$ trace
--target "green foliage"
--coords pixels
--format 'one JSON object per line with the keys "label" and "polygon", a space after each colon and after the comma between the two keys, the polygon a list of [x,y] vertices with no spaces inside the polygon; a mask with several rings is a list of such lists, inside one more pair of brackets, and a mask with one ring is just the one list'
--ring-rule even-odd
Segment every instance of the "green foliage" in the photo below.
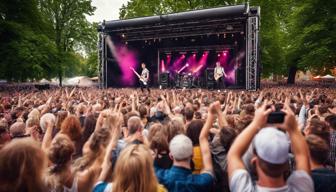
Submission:
{"label": "green foliage", "polygon": [[[96,51],[96,47],[97,35],[96,30],[97,24],[91,24],[86,20],[85,15],[92,15],[95,8],[91,6],[91,0],[5,0],[0,2],[0,65],[0,77],[12,81],[38,80],[44,78],[51,78],[57,75],[61,78],[63,76],[72,76],[87,73],[84,69],[88,67],[90,74],[94,75],[96,72],[91,66],[93,62],[94,58],[92,53]],[[82,57],[87,54],[87,58]]]}
{"label": "green foliage", "polygon": [[46,34],[48,27],[42,20],[40,14],[38,13],[36,0],[28,0],[24,1],[16,0],[11,1],[7,0],[0,3],[1,7],[0,13],[2,17],[0,21],[0,65],[1,69],[0,74],[0,78],[4,78],[11,81],[24,81],[28,79],[39,79],[53,75],[51,72],[55,70],[55,66],[53,64],[53,60],[57,60],[56,47]]}
{"label": "green foliage", "polygon": [[289,44],[290,48],[288,52],[290,64],[298,66],[299,69],[307,70],[311,70],[319,74],[328,73],[330,68],[336,65],[336,54],[335,56],[336,48],[336,5],[334,1],[311,0],[299,1],[298,5],[293,9],[293,13],[290,18],[290,31],[289,38],[294,40]]}

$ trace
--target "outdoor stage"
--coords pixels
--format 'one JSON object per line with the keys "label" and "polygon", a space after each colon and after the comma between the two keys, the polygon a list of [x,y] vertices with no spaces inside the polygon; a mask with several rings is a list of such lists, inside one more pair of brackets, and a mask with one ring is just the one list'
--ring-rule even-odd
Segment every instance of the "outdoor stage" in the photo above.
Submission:
{"label": "outdoor stage", "polygon": [[150,72],[150,85],[154,87],[171,88],[213,88],[214,84],[213,71],[216,62],[220,62],[227,74],[225,81],[228,87],[255,90],[260,87],[260,78],[259,31],[260,7],[251,7],[247,4],[245,5],[231,6],[177,13],[172,14],[123,20],[105,21],[99,25],[99,80],[101,88],[114,87],[138,87],[138,79],[130,69],[132,67],[141,72],[140,63],[145,62]]}

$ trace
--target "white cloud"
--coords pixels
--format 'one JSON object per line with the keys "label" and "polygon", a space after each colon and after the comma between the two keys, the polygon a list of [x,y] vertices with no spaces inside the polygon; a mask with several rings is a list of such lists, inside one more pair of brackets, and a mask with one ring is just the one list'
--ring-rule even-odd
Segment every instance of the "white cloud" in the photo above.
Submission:
{"label": "white cloud", "polygon": [[93,22],[102,22],[103,20],[107,20],[106,21],[119,19],[119,10],[122,6],[122,4],[127,4],[127,1],[129,0],[92,0],[92,5],[96,7],[96,9],[93,16],[87,16],[88,21]]}

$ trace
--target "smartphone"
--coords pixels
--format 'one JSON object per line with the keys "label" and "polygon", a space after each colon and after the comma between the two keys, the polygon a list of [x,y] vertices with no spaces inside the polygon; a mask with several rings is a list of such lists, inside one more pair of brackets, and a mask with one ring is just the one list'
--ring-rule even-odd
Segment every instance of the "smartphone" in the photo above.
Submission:
{"label": "smartphone", "polygon": [[277,111],[275,112],[271,112],[268,117],[267,122],[269,124],[274,124],[283,123],[284,121],[285,113],[281,111]]}

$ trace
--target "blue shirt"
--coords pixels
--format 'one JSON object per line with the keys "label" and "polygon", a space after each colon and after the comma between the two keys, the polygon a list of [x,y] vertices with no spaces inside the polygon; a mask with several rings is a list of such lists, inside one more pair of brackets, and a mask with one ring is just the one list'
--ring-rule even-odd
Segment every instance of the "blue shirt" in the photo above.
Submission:
{"label": "blue shirt", "polygon": [[336,190],[336,173],[333,171],[326,168],[320,168],[316,169],[313,169],[311,172],[312,178],[314,182],[314,184],[315,192],[335,192]]}
{"label": "blue shirt", "polygon": [[163,184],[168,190],[170,192],[202,192],[211,191],[213,184],[214,180],[212,175],[208,173],[196,174],[192,174],[192,170],[186,168],[173,166],[169,169],[162,169],[155,166],[155,172],[157,177],[159,181],[159,183]]}

